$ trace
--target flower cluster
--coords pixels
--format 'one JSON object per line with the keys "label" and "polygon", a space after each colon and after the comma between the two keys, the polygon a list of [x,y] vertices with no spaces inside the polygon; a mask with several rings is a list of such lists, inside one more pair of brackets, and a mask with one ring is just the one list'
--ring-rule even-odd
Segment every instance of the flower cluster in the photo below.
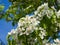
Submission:
{"label": "flower cluster", "polygon": [[[38,7],[37,9],[38,10],[34,12],[36,16],[40,17],[40,19],[44,18],[42,17],[46,15],[48,18],[52,18],[50,17],[54,14],[54,10],[51,10],[55,8],[50,9],[48,6],[48,3],[44,3],[44,4]],[[38,17],[38,19],[39,19],[39,18]]]}
{"label": "flower cluster", "polygon": [[41,39],[44,39],[44,36],[46,36],[46,30],[44,30],[44,29],[40,27],[39,29],[40,31],[39,35]]}
{"label": "flower cluster", "polygon": [[[37,10],[34,12],[34,15],[30,16],[29,15],[26,15],[26,17],[23,17],[19,20],[18,25],[16,29],[12,29],[11,32],[8,32],[8,35],[11,35],[14,36],[15,39],[17,39],[16,42],[20,42],[19,44],[17,44],[18,45],[21,44],[22,45],[23,42],[27,43],[27,45],[31,44],[30,45],[34,45],[37,44],[38,45],[41,44],[42,45],[42,43],[44,43],[44,45],[59,45],[60,44],[60,40],[58,40],[58,39],[54,40],[54,43],[51,44],[51,43],[48,43],[48,41],[47,41],[49,39],[45,40],[46,41],[45,43],[42,41],[47,38],[48,36],[52,36],[53,35],[53,32],[57,32],[58,27],[60,28],[60,22],[59,21],[60,20],[60,11],[57,12],[54,7],[51,7],[51,9],[48,7],[48,3],[45,3],[37,8]],[[26,42],[26,37],[28,42]],[[19,35],[19,37],[17,35]],[[24,40],[23,37],[24,37]],[[52,33],[50,34],[50,33]],[[39,41],[41,41],[39,42]],[[16,37],[15,36],[16,36]],[[20,38],[19,38],[20,37]],[[19,39],[18,39],[19,38]],[[21,38],[21,39],[20,38]],[[19,40],[20,39],[20,40]],[[18,41],[17,41],[18,40]],[[41,42],[41,43],[40,43]]]}
{"label": "flower cluster", "polygon": [[60,18],[60,10],[55,14],[57,14],[57,18]]}
{"label": "flower cluster", "polygon": [[29,35],[29,33],[31,33],[35,30],[36,30],[38,25],[39,25],[40,22],[35,18],[32,16],[27,15],[27,16],[20,19],[18,23],[18,26],[16,30],[12,30],[9,34],[13,35],[11,34],[16,33],[20,33],[20,35],[27,34],[25,35]]}
{"label": "flower cluster", "polygon": [[36,31],[36,29],[40,22],[35,18],[33,16],[29,16],[27,15],[24,19],[24,17],[19,20],[18,24],[18,28],[20,35],[24,35],[23,34],[29,35],[29,33],[32,33],[35,29]]}

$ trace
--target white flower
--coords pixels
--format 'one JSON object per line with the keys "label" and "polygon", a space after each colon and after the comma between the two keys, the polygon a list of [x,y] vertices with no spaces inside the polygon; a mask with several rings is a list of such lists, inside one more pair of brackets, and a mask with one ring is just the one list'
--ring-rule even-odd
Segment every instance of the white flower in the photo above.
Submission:
{"label": "white flower", "polygon": [[60,18],[60,9],[56,14],[57,18]]}
{"label": "white flower", "polygon": [[48,9],[48,3],[45,3],[43,4],[36,9],[39,11],[41,10],[39,9],[44,9],[42,8]]}
{"label": "white flower", "polygon": [[59,38],[58,40],[57,38],[56,40],[53,41],[55,42],[60,42]]}
{"label": "white flower", "polygon": [[11,34],[15,34],[16,33],[14,29],[12,29],[11,32]]}
{"label": "white flower", "polygon": [[9,33],[8,31],[8,35],[11,35],[10,31]]}
{"label": "white flower", "polygon": [[39,26],[40,21],[38,20],[33,16],[31,16],[27,15],[24,19],[24,17],[19,20],[17,29],[17,33],[19,33],[21,35],[25,34],[28,35],[34,31],[35,30],[36,30],[38,24]]}
{"label": "white flower", "polygon": [[47,10],[47,17],[50,18],[51,18],[51,17],[53,14],[54,13],[53,10]]}
{"label": "white flower", "polygon": [[8,32],[8,35],[13,35],[17,32],[13,29],[12,28],[11,32]]}
{"label": "white flower", "polygon": [[37,15],[38,13],[38,11],[35,11],[34,14]]}
{"label": "white flower", "polygon": [[40,32],[39,35],[41,39],[44,39],[44,36],[46,36],[46,31],[42,28],[41,27],[39,28]]}
{"label": "white flower", "polygon": [[25,30],[22,26],[22,31],[26,31]]}

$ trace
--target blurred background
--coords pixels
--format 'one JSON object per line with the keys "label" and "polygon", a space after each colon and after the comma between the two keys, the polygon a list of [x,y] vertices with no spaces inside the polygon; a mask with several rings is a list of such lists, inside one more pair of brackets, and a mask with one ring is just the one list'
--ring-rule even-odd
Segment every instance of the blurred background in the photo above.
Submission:
{"label": "blurred background", "polygon": [[[17,27],[15,26],[13,27],[11,24],[11,22],[6,22],[5,19],[1,19],[0,22],[0,45],[4,45],[7,44],[6,35],[7,37],[8,31],[9,33],[11,29]],[[11,5],[10,1],[9,3],[8,0],[0,0],[0,5],[4,5],[5,6],[4,11],[8,9],[9,5]]]}

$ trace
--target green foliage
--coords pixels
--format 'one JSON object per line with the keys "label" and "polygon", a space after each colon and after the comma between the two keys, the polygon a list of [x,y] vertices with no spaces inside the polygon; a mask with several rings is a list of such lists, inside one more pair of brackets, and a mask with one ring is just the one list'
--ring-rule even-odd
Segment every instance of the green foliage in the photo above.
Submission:
{"label": "green foliage", "polygon": [[1,5],[0,3],[0,19],[4,18],[4,10],[3,12],[4,8],[4,5]]}
{"label": "green foliage", "polygon": [[[30,14],[36,10],[38,6],[39,6],[45,2],[48,2],[50,8],[53,4],[57,10],[59,10],[59,6],[60,8],[58,1],[56,0],[26,0],[28,1],[24,0],[10,0],[8,1],[12,3],[11,7],[10,5],[9,7],[6,11],[5,15],[2,16],[5,17],[6,21],[12,21],[12,24],[15,25],[21,17],[24,17],[28,14]],[[13,17],[12,18],[12,16],[13,16]]]}
{"label": "green foliage", "polygon": [[3,11],[4,7],[3,5],[0,5],[0,12]]}

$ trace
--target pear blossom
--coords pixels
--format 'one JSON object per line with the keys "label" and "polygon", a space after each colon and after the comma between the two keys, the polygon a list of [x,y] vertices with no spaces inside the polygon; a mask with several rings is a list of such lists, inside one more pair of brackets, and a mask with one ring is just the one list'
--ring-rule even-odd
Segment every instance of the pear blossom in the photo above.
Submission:
{"label": "pear blossom", "polygon": [[57,18],[60,18],[60,10],[55,14],[57,14]]}
{"label": "pear blossom", "polygon": [[[26,16],[19,19],[18,25],[16,29],[12,29],[11,32],[8,32],[8,35],[13,35],[15,37],[16,36],[16,38],[13,38],[17,40],[16,42],[17,42],[17,45],[20,45],[20,44],[22,45],[23,42],[24,41],[24,39],[22,39],[19,41],[17,36],[19,34],[19,36],[23,36],[24,38],[27,38],[28,41],[27,42],[29,44],[30,43],[31,45],[35,45],[35,43],[37,43],[39,39],[37,37],[41,38],[41,40],[44,40],[42,42],[44,45],[60,45],[60,40],[59,39],[53,39],[54,41],[53,43],[48,42],[48,40],[45,39],[45,37],[47,36],[47,32],[50,31],[52,32],[51,30],[53,30],[53,32],[57,32],[58,29],[57,27],[59,27],[60,28],[60,23],[58,22],[57,19],[60,19],[60,10],[57,12],[53,6],[51,7],[52,9],[51,9],[48,7],[48,3],[45,3],[38,7],[37,10],[34,11],[34,14],[32,16],[27,15]],[[44,20],[45,19],[44,16],[47,17],[47,19],[49,19],[50,23],[47,20]],[[27,9],[30,8],[31,6],[27,7]],[[36,33],[38,33],[38,37]],[[43,19],[45,22],[43,22]],[[44,23],[46,26],[44,26]],[[33,37],[33,35],[36,37]],[[48,28],[50,29],[48,30]],[[28,37],[26,37],[27,35]],[[37,45],[39,45],[38,43]],[[47,25],[47,24],[49,24]],[[49,26],[48,26],[49,25]],[[51,25],[52,25],[52,26]],[[48,30],[48,31],[47,30]]]}
{"label": "pear blossom", "polygon": [[39,35],[41,39],[44,39],[44,36],[46,36],[46,31],[42,28],[41,27],[39,28],[40,32]]}
{"label": "pear blossom", "polygon": [[8,35],[11,35],[10,31],[9,33],[8,31]]}
{"label": "pear blossom", "polygon": [[48,3],[44,3],[44,4],[38,7],[37,9],[38,10],[34,12],[36,16],[40,17],[40,19],[44,17],[42,16],[46,16],[45,15],[49,18],[51,18],[51,17],[54,13],[54,11],[52,9],[56,10],[54,8],[50,9],[48,6]]}
{"label": "pear blossom", "polygon": [[54,40],[54,42],[59,42],[59,39],[55,39],[57,40]]}
{"label": "pear blossom", "polygon": [[16,33],[17,32],[13,29],[12,28],[11,32],[8,32],[8,35],[12,35]]}

